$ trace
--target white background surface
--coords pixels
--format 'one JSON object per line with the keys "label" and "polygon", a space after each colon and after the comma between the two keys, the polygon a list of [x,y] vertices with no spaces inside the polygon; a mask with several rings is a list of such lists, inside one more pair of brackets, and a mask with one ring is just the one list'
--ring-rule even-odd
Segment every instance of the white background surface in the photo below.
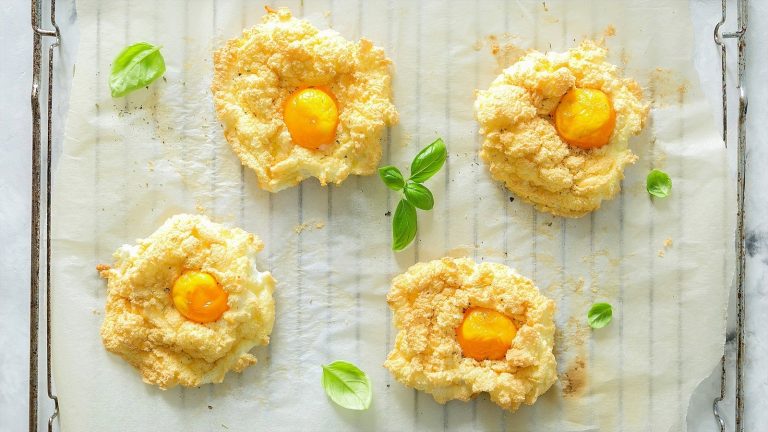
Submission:
{"label": "white background surface", "polygon": [[[0,207],[0,238],[4,247],[0,257],[0,348],[0,431],[24,430],[26,423],[28,336],[29,233],[31,144],[31,123],[29,107],[29,89],[31,81],[31,36],[28,2],[21,0],[14,0],[0,5],[0,40],[6,60],[0,63],[0,80],[3,84],[3,97],[0,101],[0,145],[4,151],[0,161],[0,194],[3,198]],[[758,326],[766,317],[762,304],[768,302],[762,287],[768,263],[768,194],[761,186],[765,184],[765,174],[753,167],[766,158],[763,135],[759,127],[766,113],[763,102],[767,89],[762,82],[768,65],[763,47],[757,43],[763,39],[766,17],[766,3],[753,0],[750,28],[750,68],[748,72],[748,92],[750,96],[749,163],[751,169],[747,178],[747,223],[749,251],[747,281],[748,300],[749,360],[747,366],[747,430],[756,430],[768,420],[765,375],[768,346],[764,341],[768,332]],[[711,40],[711,28],[719,16],[719,1],[702,2],[696,1],[692,6],[699,47],[697,61],[704,83],[705,91],[716,106],[719,101],[719,77],[714,46]],[[717,389],[715,385],[705,385],[694,401],[700,402],[689,414],[689,424],[692,430],[716,430],[708,409]],[[71,2],[59,0],[59,20],[63,25],[71,15]]]}

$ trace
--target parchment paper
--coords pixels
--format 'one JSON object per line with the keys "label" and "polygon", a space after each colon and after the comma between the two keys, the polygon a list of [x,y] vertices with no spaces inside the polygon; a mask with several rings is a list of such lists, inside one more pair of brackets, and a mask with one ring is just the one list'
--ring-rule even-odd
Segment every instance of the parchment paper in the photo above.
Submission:
{"label": "parchment paper", "polygon": [[[350,39],[364,36],[385,47],[395,66],[394,99],[402,121],[384,137],[384,163],[406,167],[416,151],[440,135],[449,144],[447,167],[427,184],[435,194],[435,210],[419,213],[419,234],[412,248],[397,254],[390,251],[390,222],[397,199],[375,176],[351,178],[339,187],[321,188],[315,179],[274,195],[261,190],[226,144],[213,112],[210,90],[212,50],[261,18],[263,1],[78,1],[80,42],[63,153],[54,183],[53,305],[54,371],[64,431],[160,430],[462,430],[609,431],[682,430],[691,390],[712,371],[722,352],[725,301],[732,274],[732,192],[725,154],[692,66],[691,32],[687,1],[481,2],[330,1],[278,2],[322,28],[332,27]],[[155,230],[167,217],[180,212],[200,212],[261,235],[267,246],[260,263],[277,277],[275,330],[269,347],[255,350],[260,363],[213,386],[162,391],[142,383],[133,367],[103,349],[99,335],[106,289],[95,270],[96,263],[110,263],[113,250]],[[631,143],[641,160],[627,170],[622,194],[587,217],[570,221],[537,212],[492,181],[476,153],[480,140],[471,112],[475,89],[484,87],[525,49],[564,50],[587,37],[605,37],[613,60],[641,83],[654,107],[645,133]],[[439,405],[428,395],[400,386],[381,365],[393,343],[394,331],[385,298],[390,279],[414,263],[449,255],[503,262],[521,271],[557,302],[559,382],[534,405],[512,413],[503,412],[482,395],[472,402]],[[162,45],[168,69],[164,79],[124,99],[111,100],[107,83],[111,60],[127,44],[142,40]],[[374,383],[374,405],[366,412],[346,411],[330,403],[320,386],[321,364],[337,359],[353,361],[368,373]],[[673,194],[665,200],[650,200],[644,189],[645,174],[654,166],[666,170],[674,180]],[[586,325],[586,310],[596,300],[614,304],[614,321],[609,327],[593,332]]]}

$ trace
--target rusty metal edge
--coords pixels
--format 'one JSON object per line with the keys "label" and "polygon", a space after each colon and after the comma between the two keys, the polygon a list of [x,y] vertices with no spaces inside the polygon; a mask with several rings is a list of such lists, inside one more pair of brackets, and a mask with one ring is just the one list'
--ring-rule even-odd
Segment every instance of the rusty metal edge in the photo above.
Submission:
{"label": "rusty metal edge", "polygon": [[31,25],[33,32],[33,67],[31,96],[32,124],[32,171],[31,214],[30,319],[29,384],[28,430],[38,431],[39,409],[39,353],[40,301],[41,193],[41,131],[40,90],[43,54],[43,38],[54,38],[48,48],[47,111],[46,148],[45,221],[45,294],[46,348],[46,384],[48,398],[54,402],[54,411],[48,419],[48,432],[52,431],[54,421],[59,413],[58,399],[53,391],[51,367],[51,294],[50,275],[51,241],[50,230],[51,224],[52,160],[53,90],[54,52],[60,45],[60,31],[55,18],[55,0],[50,0],[50,20],[53,30],[42,29],[42,0],[31,0]]}
{"label": "rusty metal edge", "polygon": [[[33,69],[31,98],[32,120],[32,175],[31,208],[31,233],[30,316],[29,376],[29,399],[28,426],[30,432],[37,431],[38,411],[38,384],[39,308],[40,258],[40,223],[41,151],[40,147],[41,143],[39,92],[42,55],[42,35],[37,32],[33,31]],[[41,17],[41,6],[38,0],[31,0],[31,24],[33,29],[39,28],[39,24]]]}

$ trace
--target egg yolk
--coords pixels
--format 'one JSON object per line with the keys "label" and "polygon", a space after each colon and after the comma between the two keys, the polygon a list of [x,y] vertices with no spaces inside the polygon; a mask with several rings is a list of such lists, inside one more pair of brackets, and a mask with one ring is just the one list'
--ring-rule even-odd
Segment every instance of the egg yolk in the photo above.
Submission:
{"label": "egg yolk", "polygon": [[175,282],[172,289],[172,296],[175,308],[187,319],[200,323],[206,323],[218,320],[228,308],[228,295],[209,273],[195,271],[185,271]]}
{"label": "egg yolk", "polygon": [[581,88],[572,88],[562,98],[555,112],[555,126],[561,137],[570,145],[583,149],[598,148],[607,144],[612,134],[615,124],[616,116],[611,102],[607,94],[597,89]]}
{"label": "egg yolk", "polygon": [[297,144],[309,149],[317,149],[323,145],[331,143],[335,140],[337,126],[339,121],[338,108],[335,99],[330,90],[313,87],[296,90],[288,98],[284,106],[283,119],[293,140]]}
{"label": "egg yolk", "polygon": [[463,355],[480,361],[485,360],[499,360],[504,358],[516,335],[517,329],[511,319],[497,311],[485,308],[473,307],[466,311],[461,325],[456,329],[457,339],[462,351]]}

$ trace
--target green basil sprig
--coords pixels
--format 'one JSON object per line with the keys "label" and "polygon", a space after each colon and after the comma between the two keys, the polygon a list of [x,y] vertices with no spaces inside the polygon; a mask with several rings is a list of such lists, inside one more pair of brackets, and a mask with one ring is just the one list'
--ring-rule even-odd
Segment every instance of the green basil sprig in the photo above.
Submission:
{"label": "green basil sprig", "polygon": [[672,182],[668,174],[658,169],[654,169],[649,172],[646,181],[646,188],[648,193],[653,196],[661,198],[667,197],[670,193],[672,188]]}
{"label": "green basil sprig", "polygon": [[166,68],[163,56],[159,51],[161,47],[144,42],[140,42],[129,46],[119,53],[113,62],[109,82],[112,98],[121,97],[137,89],[147,86],[165,73]]}
{"label": "green basil sprig", "polygon": [[380,176],[387,187],[393,190],[398,191],[402,190],[405,186],[405,180],[402,174],[399,169],[393,166],[386,166],[379,168]]}
{"label": "green basil sprig", "polygon": [[444,164],[447,157],[447,149],[442,139],[438,138],[415,156],[411,164],[411,176],[406,180],[398,168],[391,166],[386,166],[379,168],[379,175],[387,187],[395,191],[402,192],[403,196],[398,204],[392,223],[393,250],[398,251],[405,249],[415,238],[417,230],[417,217],[416,208],[423,210],[431,210],[434,206],[434,198],[432,192],[422,183],[430,178],[440,170]]}
{"label": "green basil sprig", "polygon": [[398,251],[403,249],[409,245],[416,236],[417,228],[417,214],[415,208],[410,202],[405,199],[401,199],[394,214],[393,223],[393,250]]}
{"label": "green basil sprig", "polygon": [[406,200],[421,210],[431,210],[434,205],[434,199],[430,190],[421,184],[409,181],[403,190]]}
{"label": "green basil sprig", "polygon": [[596,303],[591,306],[588,312],[588,322],[590,326],[594,329],[602,328],[606,326],[611,322],[612,318],[612,306],[607,303]]}
{"label": "green basil sprig", "polygon": [[326,393],[333,402],[345,408],[355,410],[364,410],[369,408],[372,400],[372,392],[370,380],[366,374],[353,364],[345,361],[335,361],[327,365],[322,365],[323,372],[322,377],[322,385]]}
{"label": "green basil sprig", "polygon": [[422,183],[430,178],[442,168],[447,156],[447,150],[442,138],[438,139],[423,149],[416,155],[411,164],[411,175],[410,180],[417,183]]}

